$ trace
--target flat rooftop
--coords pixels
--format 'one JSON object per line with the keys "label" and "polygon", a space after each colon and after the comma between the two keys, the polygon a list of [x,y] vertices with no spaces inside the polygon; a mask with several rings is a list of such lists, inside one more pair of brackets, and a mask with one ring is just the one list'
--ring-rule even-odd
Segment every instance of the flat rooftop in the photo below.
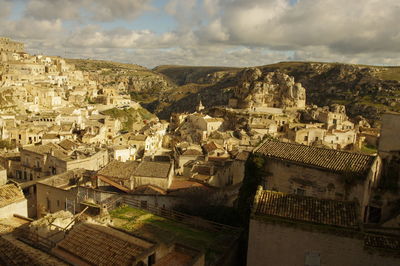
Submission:
{"label": "flat rooftop", "polygon": [[[115,226],[131,232],[135,234],[167,246],[178,243],[203,252],[205,253],[206,264],[214,264],[222,257],[225,252],[229,252],[230,244],[237,239],[240,233],[231,231],[222,231],[216,232],[208,230],[195,228],[191,226],[158,216],[143,210],[135,208],[129,206],[125,206],[109,211]],[[185,260],[189,258],[183,256],[182,259]]]}

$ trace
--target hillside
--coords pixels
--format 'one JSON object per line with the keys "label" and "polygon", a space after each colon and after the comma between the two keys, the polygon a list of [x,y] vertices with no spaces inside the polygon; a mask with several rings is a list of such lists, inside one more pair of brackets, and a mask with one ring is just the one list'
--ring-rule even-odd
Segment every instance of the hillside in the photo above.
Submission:
{"label": "hillside", "polygon": [[[133,99],[139,102],[149,110],[164,119],[168,119],[171,112],[193,111],[200,98],[206,107],[210,107],[218,105],[225,105],[232,94],[232,90],[239,85],[238,74],[243,68],[219,67],[179,66],[167,65],[159,66],[151,70],[141,66],[96,60],[86,60],[68,59],[68,62],[76,64],[76,68],[86,71],[92,79],[98,81],[101,86],[120,86],[130,93]],[[307,104],[314,104],[321,106],[337,103],[346,105],[348,111],[351,116],[362,115],[372,121],[378,120],[381,112],[390,111],[400,111],[400,67],[392,67],[313,62],[281,62],[257,67],[264,73],[268,72],[279,71],[294,77],[296,82],[300,82],[306,90],[307,98]]]}
{"label": "hillside", "polygon": [[[315,104],[321,106],[337,103],[346,105],[347,109],[351,116],[361,115],[373,121],[378,120],[380,113],[387,111],[400,111],[400,67],[391,67],[330,63],[308,62],[282,62],[258,67],[264,72],[280,71],[294,77],[296,81],[301,83],[306,88],[307,98],[307,104]],[[198,96],[187,93],[182,97],[171,102],[171,96],[163,103],[153,103],[150,108],[163,116],[167,116],[171,111],[187,109],[191,111],[200,97],[208,108],[215,104],[226,104],[232,89],[238,84],[237,73],[242,69],[231,68],[165,66],[154,68],[179,84],[184,84],[184,80],[190,80],[192,88],[197,85]],[[218,77],[211,80],[210,77]]]}
{"label": "hillside", "polygon": [[111,108],[113,109],[106,110],[102,112],[102,114],[111,116],[111,117],[120,119],[122,123],[123,128],[121,129],[124,131],[131,131],[134,124],[144,124],[146,120],[147,121],[155,119],[157,117],[145,109],[144,108],[132,109],[134,108],[125,109]]}
{"label": "hillside", "polygon": [[141,102],[151,102],[157,100],[163,92],[175,87],[175,84],[163,75],[138,65],[121,63],[99,60],[73,59],[65,59],[69,63],[75,64],[77,70],[85,71],[88,75],[90,79],[98,82],[100,86],[117,86],[129,93],[132,97],[132,99]]}
{"label": "hillside", "polygon": [[216,79],[220,78],[226,74],[236,73],[241,70],[240,68],[226,67],[210,67],[184,66],[165,65],[161,66],[158,66],[152,70],[166,76],[172,80],[176,84],[180,86],[190,83],[196,83],[200,84],[215,83]]}

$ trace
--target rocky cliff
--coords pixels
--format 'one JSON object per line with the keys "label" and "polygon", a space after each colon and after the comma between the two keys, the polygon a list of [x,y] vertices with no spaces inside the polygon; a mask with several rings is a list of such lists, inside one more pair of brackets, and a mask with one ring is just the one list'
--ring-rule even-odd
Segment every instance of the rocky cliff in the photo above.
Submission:
{"label": "rocky cliff", "polygon": [[[223,70],[218,69],[214,72],[210,72],[210,68],[205,68],[207,71],[199,67],[195,68],[189,67],[189,72],[183,67],[171,70],[164,66],[162,70],[163,74],[167,76],[171,75],[171,80],[178,79],[182,84],[187,78],[192,82],[190,86],[198,88],[193,92],[182,92],[177,99],[174,99],[181,86],[177,87],[178,91],[170,91],[165,94],[170,96],[153,103],[150,108],[163,116],[167,117],[171,111],[178,110],[192,111],[200,98],[207,107],[227,104],[227,100],[235,94],[235,88],[242,88],[244,94],[239,94],[241,98],[246,98],[246,90],[256,89],[267,90],[267,81],[263,79],[271,72],[279,72],[293,77],[295,82],[301,84],[306,90],[307,97],[306,104],[314,104],[320,106],[326,106],[337,103],[345,105],[348,113],[352,118],[361,115],[372,121],[378,120],[382,112],[389,111],[400,111],[400,67],[390,67],[355,65],[332,63],[304,62],[283,62],[275,64],[257,67],[263,74],[249,72],[249,76],[254,75],[258,78],[248,84],[243,75],[245,70],[227,69],[222,71],[226,73],[220,76],[210,84],[205,84],[201,81]],[[291,96],[290,87],[294,93],[298,85],[294,84],[285,89]],[[279,84],[278,78],[271,76],[272,84]],[[256,102],[268,100],[255,97]],[[254,99],[244,100],[244,104],[248,103]],[[178,76],[178,70],[183,70]],[[184,73],[190,73],[186,77]],[[243,88],[249,85],[248,89]],[[298,86],[299,91],[303,90]]]}
{"label": "rocky cliff", "polygon": [[305,90],[300,83],[295,83],[294,78],[278,71],[264,73],[258,68],[247,68],[237,74],[237,83],[233,95],[237,102],[237,108],[244,108],[268,107],[285,108],[289,108],[294,107],[301,108],[305,107],[306,95]]}

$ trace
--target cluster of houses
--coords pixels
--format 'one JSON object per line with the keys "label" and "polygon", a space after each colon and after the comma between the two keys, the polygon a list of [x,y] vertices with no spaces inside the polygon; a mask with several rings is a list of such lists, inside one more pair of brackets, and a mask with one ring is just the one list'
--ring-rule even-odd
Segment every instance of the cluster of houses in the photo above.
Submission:
{"label": "cluster of houses", "polygon": [[257,192],[255,194],[250,217],[247,264],[254,265],[398,265],[400,252],[400,214],[399,210],[400,186],[399,138],[395,136],[399,132],[400,114],[388,113],[382,116],[382,126],[377,155],[370,155],[268,140],[254,150],[254,155],[263,159],[259,169],[260,173]]}
{"label": "cluster of houses", "polygon": [[[206,110],[200,100],[194,113],[172,113],[169,123],[156,118],[131,122],[106,110],[139,110],[141,106],[131,100],[119,86],[104,87],[91,80],[85,72],[79,71],[59,57],[32,56],[24,52],[23,45],[0,37],[0,100],[4,107],[0,112],[0,139],[6,144],[0,154],[0,247],[7,247],[7,252],[0,251],[0,262],[12,264],[14,259],[6,254],[17,254],[33,248],[21,244],[9,234],[25,227],[25,243],[39,242],[51,255],[37,251],[18,257],[20,265],[24,260],[40,264],[68,264],[87,265],[110,264],[157,265],[205,265],[204,252],[178,243],[165,246],[145,237],[130,234],[104,224],[110,223],[107,211],[118,202],[136,202],[136,207],[162,214],[179,206],[202,207],[208,205],[237,206],[240,188],[250,183],[259,187],[248,203],[251,209],[247,255],[247,265],[366,265],[398,265],[400,250],[399,195],[396,189],[400,186],[399,137],[400,114],[383,115],[381,132],[372,128],[362,119],[350,121],[343,106],[338,105],[322,108],[305,105],[305,90],[288,77],[277,74],[267,75],[271,79],[282,79],[290,85],[282,93],[276,85],[266,87],[276,96],[260,95],[253,97],[256,104],[236,97],[243,95],[251,99],[251,90],[237,90],[229,106]],[[379,147],[378,154],[370,155],[355,152],[364,142]],[[174,213],[170,216],[190,224],[197,219]],[[248,169],[255,157],[260,159],[256,169]],[[94,223],[80,220],[81,216],[96,217]],[[212,226],[215,230],[215,224],[202,221],[196,227]]]}

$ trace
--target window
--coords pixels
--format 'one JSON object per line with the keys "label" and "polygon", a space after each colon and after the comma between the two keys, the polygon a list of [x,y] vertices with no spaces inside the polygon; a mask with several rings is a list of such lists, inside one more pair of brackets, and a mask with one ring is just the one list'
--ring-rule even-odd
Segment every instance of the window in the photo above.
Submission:
{"label": "window", "polygon": [[61,206],[60,205],[60,202],[61,201],[57,200],[57,207]]}
{"label": "window", "polygon": [[317,137],[315,137],[315,141],[318,141],[320,139]]}
{"label": "window", "polygon": [[304,136],[304,141],[308,141],[308,136]]}
{"label": "window", "polygon": [[50,211],[51,207],[51,202],[49,198],[47,198],[47,210]]}
{"label": "window", "polygon": [[153,254],[149,256],[148,259],[148,266],[152,266],[151,265],[155,264],[156,261],[155,254]]}

